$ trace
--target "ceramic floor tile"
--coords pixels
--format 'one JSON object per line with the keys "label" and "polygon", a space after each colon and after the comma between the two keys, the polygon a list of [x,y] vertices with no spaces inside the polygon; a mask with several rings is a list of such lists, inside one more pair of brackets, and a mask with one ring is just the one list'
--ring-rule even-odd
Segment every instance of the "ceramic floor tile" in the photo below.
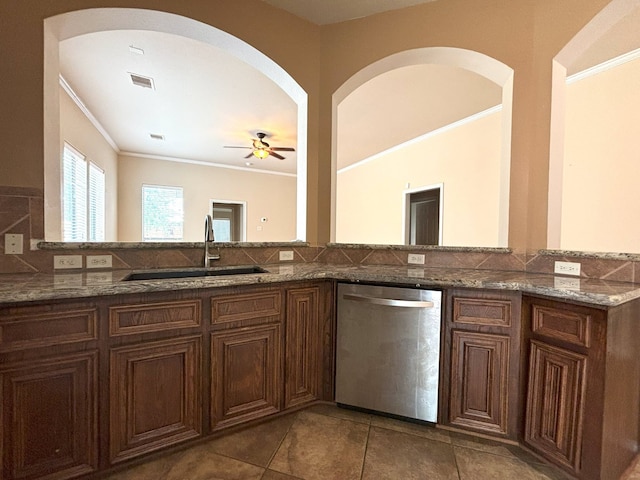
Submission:
{"label": "ceramic floor tile", "polygon": [[259,466],[266,467],[278,448],[295,419],[295,415],[289,415],[228,435],[223,436],[208,443],[211,451],[220,454],[253,464]]}
{"label": "ceramic floor tile", "polygon": [[171,456],[152,461],[133,467],[127,469],[117,473],[112,474],[102,480],[164,480],[174,461],[176,455],[171,455]]}
{"label": "ceramic floor tile", "polygon": [[263,475],[262,479],[260,480],[303,480],[298,477],[295,477],[271,470],[266,470]]}
{"label": "ceramic floor tile", "polygon": [[448,431],[436,428],[434,426],[418,424],[377,415],[372,415],[371,420],[371,425],[391,430],[407,433],[434,440],[447,443],[451,443],[451,439]]}
{"label": "ceramic floor tile", "polygon": [[369,427],[364,424],[309,412],[303,410],[298,415],[269,466],[269,469],[310,480],[358,480],[360,477]]}
{"label": "ceramic floor tile", "polygon": [[363,471],[362,480],[416,480],[420,479],[439,480],[459,480],[452,445],[411,434],[389,430],[371,426]]}
{"label": "ceramic floor tile", "polygon": [[208,445],[202,445],[190,449],[186,451],[181,455],[176,463],[172,465],[165,477],[161,479],[157,478],[153,480],[256,480],[261,480],[265,469],[259,467],[217,454],[213,453],[209,450]]}
{"label": "ceramic floor tile", "polygon": [[567,477],[552,469],[541,465],[531,466],[524,462],[514,457],[510,457],[488,453],[482,451],[456,446],[453,447],[460,476],[460,480],[479,480],[483,479],[504,480],[563,480]]}
{"label": "ceramic floor tile", "polygon": [[369,424],[371,420],[372,415],[360,411],[337,407],[336,405],[320,404],[309,408],[307,411],[353,421],[360,423]]}
{"label": "ceramic floor tile", "polygon": [[454,445],[497,455],[500,455],[508,457],[516,457],[516,449],[520,450],[519,448],[505,443],[455,432],[450,432],[451,441]]}

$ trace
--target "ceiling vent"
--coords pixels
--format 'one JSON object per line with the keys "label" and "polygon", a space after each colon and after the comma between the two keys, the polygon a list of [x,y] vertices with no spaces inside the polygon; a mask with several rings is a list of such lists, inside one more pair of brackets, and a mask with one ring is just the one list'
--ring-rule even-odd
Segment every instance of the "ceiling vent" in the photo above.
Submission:
{"label": "ceiling vent", "polygon": [[151,139],[164,141],[165,138],[164,135],[158,134],[150,133],[150,137]]}
{"label": "ceiling vent", "polygon": [[137,86],[151,89],[155,89],[153,79],[149,77],[145,77],[134,73],[129,73],[132,83]]}

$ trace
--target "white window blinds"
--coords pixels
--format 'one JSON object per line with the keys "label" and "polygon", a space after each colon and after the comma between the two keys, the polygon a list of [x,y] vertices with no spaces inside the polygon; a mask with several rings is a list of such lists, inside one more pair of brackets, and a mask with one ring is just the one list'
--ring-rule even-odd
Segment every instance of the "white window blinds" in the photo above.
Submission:
{"label": "white window blinds", "polygon": [[63,240],[75,242],[90,241],[105,241],[105,172],[96,165],[87,161],[84,155],[68,144],[65,144],[63,154],[62,206],[63,216]]}
{"label": "white window blinds", "polygon": [[151,185],[143,185],[142,190],[143,218],[143,241],[181,241],[183,238],[183,225],[184,221],[183,206],[183,189],[180,187],[174,187]]}

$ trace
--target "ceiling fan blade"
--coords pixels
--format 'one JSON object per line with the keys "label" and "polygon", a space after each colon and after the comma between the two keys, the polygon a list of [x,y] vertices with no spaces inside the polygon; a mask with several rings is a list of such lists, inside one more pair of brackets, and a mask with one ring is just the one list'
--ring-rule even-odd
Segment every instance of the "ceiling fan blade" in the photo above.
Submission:
{"label": "ceiling fan blade", "polygon": [[271,150],[276,151],[294,151],[296,150],[292,147],[272,147]]}
{"label": "ceiling fan blade", "polygon": [[253,147],[239,146],[225,146],[222,148],[230,148],[245,149],[249,149]]}
{"label": "ceiling fan blade", "polygon": [[253,156],[253,152],[250,153],[246,156],[243,158],[247,159],[252,157]]}
{"label": "ceiling fan blade", "polygon": [[281,160],[283,160],[286,158],[276,153],[271,150],[270,149],[269,154],[272,156]]}

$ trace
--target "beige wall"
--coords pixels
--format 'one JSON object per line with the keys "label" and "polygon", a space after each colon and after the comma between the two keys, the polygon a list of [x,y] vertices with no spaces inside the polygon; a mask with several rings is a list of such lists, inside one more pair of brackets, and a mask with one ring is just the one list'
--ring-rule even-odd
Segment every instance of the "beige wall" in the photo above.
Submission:
{"label": "beige wall", "polygon": [[[184,241],[202,242],[204,237],[204,216],[209,212],[210,199],[247,202],[247,241],[254,242],[283,241],[295,240],[296,230],[296,177],[277,175],[143,158],[120,156],[119,165],[119,223],[120,241],[142,241],[142,217],[141,192],[143,184],[183,187],[184,203]],[[269,220],[264,223],[260,221],[261,217],[265,217]]]}
{"label": "beige wall", "polygon": [[[183,15],[215,26],[252,44],[288,71],[309,95],[308,240],[323,242],[329,240],[331,163],[331,96],[340,85],[362,68],[391,54],[418,47],[449,46],[475,50],[500,60],[515,70],[514,87],[509,245],[517,250],[543,248],[546,244],[552,58],[609,0],[477,0],[471,7],[468,0],[441,1],[320,28],[274,8],[259,0],[212,0],[205,2],[198,0],[124,0],[117,3],[119,7],[149,8]],[[43,18],[81,7],[78,1],[72,0],[49,1],[0,1],[0,54],[0,104],[4,113],[0,118],[0,144],[4,156],[0,164],[0,185],[43,188],[44,183],[43,152]],[[84,0],[81,8],[109,6],[111,2],[100,0]]]}
{"label": "beige wall", "polygon": [[337,218],[336,241],[347,243],[404,244],[402,214],[406,187],[409,183],[411,190],[443,183],[443,246],[483,246],[494,247],[499,245],[498,213],[500,179],[501,113],[498,112],[406,146],[351,169],[338,174],[337,191]]}
{"label": "beige wall", "polygon": [[45,240],[50,241],[60,241],[62,237],[61,226],[61,161],[63,153],[64,142],[69,143],[88,159],[104,170],[105,174],[106,203],[105,220],[105,241],[118,241],[117,220],[117,196],[118,158],[117,153],[87,118],[61,86],[59,90],[60,110],[60,151],[58,157],[46,162],[45,169]]}
{"label": "beige wall", "polygon": [[640,222],[636,216],[640,202],[640,137],[639,133],[640,116],[640,59],[630,62],[568,85],[566,91],[565,152],[563,174],[561,238],[561,248],[570,250],[640,252]]}

